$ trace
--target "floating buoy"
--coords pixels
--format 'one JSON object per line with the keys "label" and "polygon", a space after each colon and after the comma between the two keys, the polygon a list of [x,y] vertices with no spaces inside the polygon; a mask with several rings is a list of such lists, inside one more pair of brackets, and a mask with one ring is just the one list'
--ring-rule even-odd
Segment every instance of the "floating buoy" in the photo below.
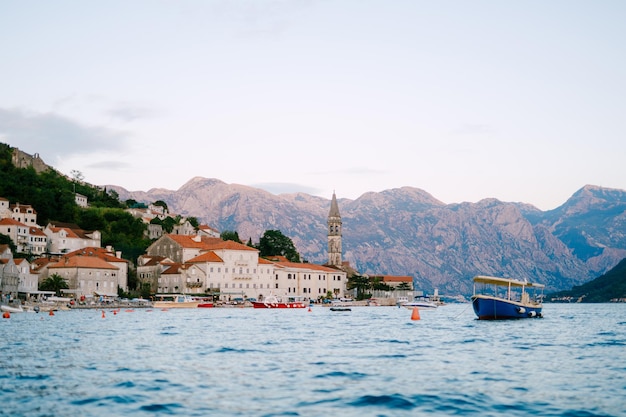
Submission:
{"label": "floating buoy", "polygon": [[308,312],[311,312],[312,311],[310,306],[309,305]]}
{"label": "floating buoy", "polygon": [[2,317],[6,319],[10,318],[10,313],[8,311],[4,311],[6,312],[3,312],[3,316]]}
{"label": "floating buoy", "polygon": [[420,320],[420,318],[419,309],[416,307],[414,307],[412,312],[411,319],[412,320]]}
{"label": "floating buoy", "polygon": [[54,316],[54,313],[52,309],[50,310],[49,311],[49,316]]}
{"label": "floating buoy", "polygon": [[105,312],[106,311],[102,310],[102,318],[105,318]]}

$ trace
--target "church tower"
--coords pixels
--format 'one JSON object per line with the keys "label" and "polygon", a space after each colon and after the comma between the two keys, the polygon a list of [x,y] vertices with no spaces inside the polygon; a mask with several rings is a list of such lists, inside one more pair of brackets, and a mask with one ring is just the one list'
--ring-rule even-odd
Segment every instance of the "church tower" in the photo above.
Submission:
{"label": "church tower", "polygon": [[328,264],[338,267],[342,267],[342,223],[336,198],[335,192],[333,192],[330,209],[328,217],[328,248],[329,260]]}

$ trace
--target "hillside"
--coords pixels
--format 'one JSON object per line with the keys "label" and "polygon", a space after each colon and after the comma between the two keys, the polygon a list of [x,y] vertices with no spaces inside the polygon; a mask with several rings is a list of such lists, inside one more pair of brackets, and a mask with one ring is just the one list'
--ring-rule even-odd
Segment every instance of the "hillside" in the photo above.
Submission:
{"label": "hillside", "polygon": [[621,298],[622,303],[626,298],[626,258],[620,262],[620,263],[605,274],[591,281],[579,286],[576,286],[570,290],[549,294],[546,299],[555,302],[585,302],[598,303],[616,301]]}
{"label": "hillside", "polygon": [[[527,204],[503,202],[495,199],[486,199],[476,203],[444,204],[422,189],[405,187],[374,193],[367,193],[355,200],[338,199],[343,225],[343,258],[362,273],[378,274],[413,275],[418,288],[428,291],[438,288],[442,294],[469,294],[471,290],[471,277],[481,274],[525,278],[546,284],[549,291],[563,290],[588,281],[606,272],[626,256],[626,192],[586,185],[560,207],[547,213]],[[227,184],[219,180],[195,177],[177,190],[153,189],[146,192],[130,192],[121,187],[106,185],[118,193],[122,200],[129,199],[145,202],[164,200],[172,212],[187,216],[192,216],[221,230],[236,230],[242,239],[257,241],[265,230],[278,229],[291,238],[304,259],[323,264],[327,259],[326,221],[331,200],[300,193],[275,195],[255,188],[234,184]]]}

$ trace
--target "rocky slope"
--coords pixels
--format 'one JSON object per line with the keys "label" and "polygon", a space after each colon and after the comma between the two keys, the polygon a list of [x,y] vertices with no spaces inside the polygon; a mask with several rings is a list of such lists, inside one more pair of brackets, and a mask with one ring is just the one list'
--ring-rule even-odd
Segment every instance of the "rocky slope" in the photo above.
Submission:
{"label": "rocky slope", "polygon": [[[411,275],[415,277],[417,287],[429,291],[437,287],[444,294],[467,294],[471,292],[471,277],[477,274],[518,277],[545,283],[549,290],[567,289],[597,277],[626,257],[626,191],[586,185],[556,210],[543,212],[530,205],[486,199],[476,203],[444,204],[423,190],[407,187],[365,194],[355,200],[338,199],[343,225],[343,241],[344,259],[362,273],[379,274]],[[223,230],[236,230],[243,241],[251,238],[256,243],[265,230],[278,229],[291,238],[304,259],[323,264],[327,259],[326,222],[331,200],[300,193],[276,195],[246,186],[225,183],[219,180],[195,177],[178,190],[153,189],[147,192],[130,192],[120,187],[108,185],[107,189],[114,189],[123,201],[130,198],[143,202],[165,201],[173,213],[196,217],[202,222]]]}

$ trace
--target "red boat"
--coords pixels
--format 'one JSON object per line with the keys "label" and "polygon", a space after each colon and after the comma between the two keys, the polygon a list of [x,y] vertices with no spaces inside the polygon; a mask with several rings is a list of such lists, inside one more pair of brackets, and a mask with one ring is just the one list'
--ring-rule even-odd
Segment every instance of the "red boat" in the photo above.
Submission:
{"label": "red boat", "polygon": [[198,301],[199,303],[197,307],[200,308],[212,308],[214,307],[214,303],[208,298],[198,297],[194,297],[194,300]]}
{"label": "red boat", "polygon": [[254,308],[263,308],[267,309],[280,308],[304,308],[309,304],[298,297],[289,297],[285,300],[279,297],[271,295],[260,301],[253,301],[252,303]]}

